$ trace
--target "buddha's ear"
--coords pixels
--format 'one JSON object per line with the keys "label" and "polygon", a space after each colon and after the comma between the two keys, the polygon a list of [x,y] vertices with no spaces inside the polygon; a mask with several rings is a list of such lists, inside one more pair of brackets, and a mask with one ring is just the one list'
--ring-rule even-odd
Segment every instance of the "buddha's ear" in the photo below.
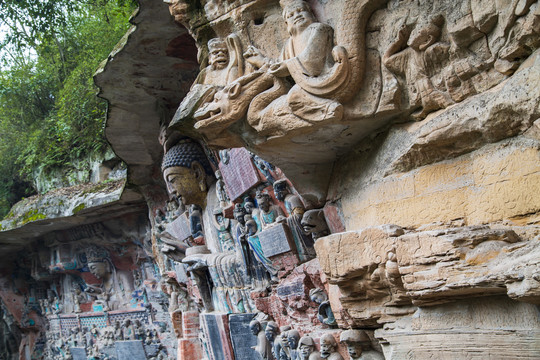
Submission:
{"label": "buddha's ear", "polygon": [[203,167],[199,162],[195,161],[192,164],[191,168],[194,172],[200,188],[200,190],[204,192],[207,191],[206,178],[206,173]]}

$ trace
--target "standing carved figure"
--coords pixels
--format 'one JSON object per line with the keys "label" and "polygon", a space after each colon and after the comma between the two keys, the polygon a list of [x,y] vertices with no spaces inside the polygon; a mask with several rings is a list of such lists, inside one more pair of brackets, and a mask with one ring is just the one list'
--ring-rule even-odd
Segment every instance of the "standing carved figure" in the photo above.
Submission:
{"label": "standing carved figure", "polygon": [[291,194],[288,188],[287,181],[283,179],[275,182],[273,186],[275,195],[278,201],[282,201],[289,215],[286,220],[286,222],[290,229],[293,236],[299,257],[302,262],[312,260],[316,255],[313,247],[314,243],[311,235],[304,230],[301,223],[303,214],[305,213],[305,208],[299,196]]}
{"label": "standing carved figure", "polygon": [[273,358],[272,352],[272,348],[259,321],[253,319],[249,326],[251,331],[253,335],[257,336],[257,345],[254,349],[260,356],[264,360],[272,360]]}
{"label": "standing carved figure", "polygon": [[216,195],[219,201],[219,204],[221,208],[225,208],[229,202],[230,200],[227,194],[226,190],[226,186],[222,175],[220,170],[216,170],[215,174],[216,180],[217,178],[216,187]]}
{"label": "standing carved figure", "polygon": [[246,227],[245,210],[241,204],[236,204],[234,211],[234,216],[238,223],[237,224],[235,234],[236,232],[236,241],[237,251],[240,255],[243,263],[246,280],[246,284],[252,283],[255,276],[255,264],[256,260],[251,250],[248,242],[249,230],[247,226]]}
{"label": "standing carved figure", "polygon": [[270,320],[267,324],[265,331],[265,335],[271,346],[274,357],[277,360],[279,359],[279,354],[280,350],[279,341],[277,341],[277,338],[279,334],[279,328],[276,322]]}
{"label": "standing carved figure", "polygon": [[235,250],[234,243],[231,233],[231,224],[230,220],[224,216],[222,208],[218,208],[214,209],[213,214],[212,223],[216,229],[219,241],[220,247],[222,252],[230,252]]}

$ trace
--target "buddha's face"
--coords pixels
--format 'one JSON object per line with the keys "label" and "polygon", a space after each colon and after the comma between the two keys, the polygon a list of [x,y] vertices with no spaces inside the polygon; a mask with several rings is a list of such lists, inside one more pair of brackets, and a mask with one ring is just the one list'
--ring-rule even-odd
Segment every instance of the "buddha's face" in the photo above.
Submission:
{"label": "buddha's face", "polygon": [[203,204],[206,197],[206,191],[204,175],[204,170],[202,173],[196,169],[178,166],[175,166],[164,169],[163,173],[164,179],[166,183],[169,194],[174,197],[181,197],[184,204],[188,205],[191,204]]}
{"label": "buddha's face", "polygon": [[88,267],[90,271],[96,278],[100,279],[104,279],[108,277],[111,273],[111,270],[109,265],[107,262],[103,261],[104,262],[94,262],[88,263]]}

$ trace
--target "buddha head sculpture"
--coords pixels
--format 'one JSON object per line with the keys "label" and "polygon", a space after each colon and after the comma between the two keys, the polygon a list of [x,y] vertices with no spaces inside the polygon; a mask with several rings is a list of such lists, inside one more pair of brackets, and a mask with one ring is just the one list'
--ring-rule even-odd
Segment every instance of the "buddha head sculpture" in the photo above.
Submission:
{"label": "buddha head sculpture", "polygon": [[89,271],[97,278],[106,281],[110,278],[113,272],[113,266],[108,252],[106,249],[93,245],[85,249],[86,258]]}
{"label": "buddha head sculpture", "polygon": [[205,203],[207,190],[207,179],[213,172],[204,151],[200,145],[188,139],[184,139],[169,149],[164,156],[162,164],[162,170],[167,189],[171,197],[180,197],[185,205],[193,204],[197,204],[201,205]]}
{"label": "buddha head sculpture", "polygon": [[350,329],[342,332],[340,336],[340,342],[346,345],[349,356],[351,360],[356,360],[361,358],[363,350],[369,350],[371,347],[371,342],[369,337],[364,330],[354,330]]}

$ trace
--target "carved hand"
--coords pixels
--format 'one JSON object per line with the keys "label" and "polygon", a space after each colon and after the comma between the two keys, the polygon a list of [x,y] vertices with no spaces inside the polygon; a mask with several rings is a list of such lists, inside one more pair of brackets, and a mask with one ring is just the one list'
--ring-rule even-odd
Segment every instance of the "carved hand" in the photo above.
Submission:
{"label": "carved hand", "polygon": [[257,69],[262,67],[269,61],[263,55],[260,50],[256,48],[253,46],[249,46],[247,50],[245,51],[243,55],[247,62],[249,63]]}
{"label": "carved hand", "polygon": [[288,68],[285,62],[279,62],[281,63],[272,64],[269,68],[269,73],[277,77],[285,77],[289,75],[290,75]]}

